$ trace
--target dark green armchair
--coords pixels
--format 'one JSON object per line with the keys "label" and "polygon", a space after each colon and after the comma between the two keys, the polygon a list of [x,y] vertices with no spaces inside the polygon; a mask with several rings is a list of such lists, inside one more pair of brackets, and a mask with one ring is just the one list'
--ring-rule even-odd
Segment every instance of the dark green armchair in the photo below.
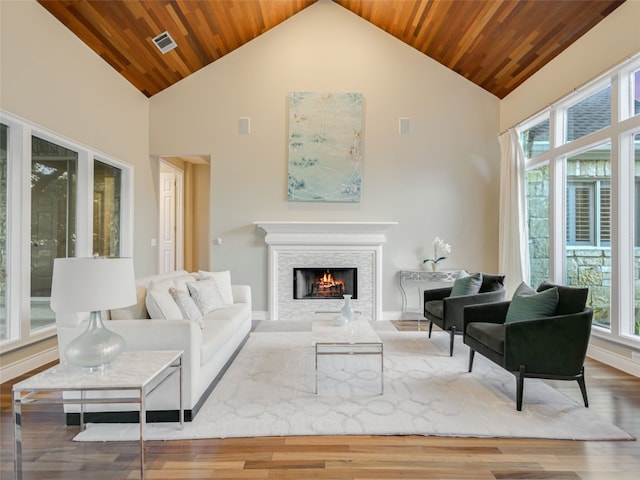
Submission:
{"label": "dark green armchair", "polygon": [[452,296],[454,287],[424,290],[424,316],[429,322],[428,338],[431,338],[432,328],[434,323],[443,330],[450,333],[450,357],[453,353],[455,335],[463,333],[463,313],[465,306],[505,300],[504,276],[482,273],[479,288],[475,293],[466,295]]}
{"label": "dark green armchair", "polygon": [[516,376],[516,409],[521,412],[524,382],[524,378],[541,378],[577,381],[586,407],[588,403],[584,374],[584,363],[590,336],[593,315],[593,311],[586,306],[588,288],[577,288],[550,284],[545,282],[539,286],[537,292],[544,292],[551,289],[557,289],[557,304],[549,316],[511,321],[505,324],[512,301],[466,307],[464,313],[464,331],[463,342],[470,347],[469,372],[472,371],[474,356],[476,351]]}

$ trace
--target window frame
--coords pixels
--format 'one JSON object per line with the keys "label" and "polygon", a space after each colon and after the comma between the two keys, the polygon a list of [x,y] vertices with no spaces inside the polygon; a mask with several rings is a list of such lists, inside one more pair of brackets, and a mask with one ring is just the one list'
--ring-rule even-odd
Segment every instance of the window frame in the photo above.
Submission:
{"label": "window frame", "polygon": [[544,111],[543,113],[535,116],[530,119],[524,123],[518,128],[518,134],[520,141],[521,145],[523,145],[523,152],[525,155],[525,161],[529,161],[531,159],[536,157],[540,157],[544,155],[548,152],[551,147],[551,128],[549,125],[549,144],[546,150],[537,155],[534,155],[530,157],[527,156],[527,151],[524,147],[523,142],[524,138],[523,137],[524,133],[538,126],[548,122],[550,125],[550,116],[548,111]]}
{"label": "window frame", "polygon": [[24,216],[22,212],[31,212],[31,137],[35,136],[78,152],[76,211],[76,256],[91,256],[93,227],[93,165],[96,160],[122,169],[120,232],[121,230],[120,256],[133,257],[133,186],[134,166],[6,111],[0,108],[0,123],[9,126],[7,152],[8,161],[7,262],[7,324],[8,338],[0,341],[3,354],[55,336],[57,331],[55,323],[32,331],[30,325],[30,257],[31,215]]}
{"label": "window frame", "polygon": [[[634,188],[634,211],[636,212],[640,211],[640,179],[635,179],[634,182],[635,187]],[[635,243],[634,247],[640,249],[640,221],[635,223],[634,232]]]}

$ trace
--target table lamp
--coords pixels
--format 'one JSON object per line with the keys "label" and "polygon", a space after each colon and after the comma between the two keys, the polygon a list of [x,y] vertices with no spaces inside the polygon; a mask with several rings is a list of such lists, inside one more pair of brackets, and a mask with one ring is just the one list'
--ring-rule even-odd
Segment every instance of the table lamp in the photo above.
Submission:
{"label": "table lamp", "polygon": [[65,359],[73,365],[93,369],[97,369],[109,364],[119,355],[124,346],[124,340],[122,336],[107,329],[102,320],[102,310],[125,307],[136,303],[136,289],[132,258],[106,258],[102,257],[82,258],[58,258],[54,260],[51,296],[51,309],[57,313],[91,312],[87,330],[72,341],[65,350]]}

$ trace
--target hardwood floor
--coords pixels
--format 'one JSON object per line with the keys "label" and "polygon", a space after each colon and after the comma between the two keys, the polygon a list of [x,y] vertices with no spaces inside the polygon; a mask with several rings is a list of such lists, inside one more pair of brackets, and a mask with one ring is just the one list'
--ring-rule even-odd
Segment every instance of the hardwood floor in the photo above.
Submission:
{"label": "hardwood floor", "polygon": [[[322,436],[318,437],[282,437],[177,441],[147,441],[147,479],[341,479],[568,479],[637,480],[640,470],[640,446],[638,441],[564,441],[406,436]],[[107,480],[139,478],[138,442],[82,443],[72,441],[79,427],[65,427],[61,405],[42,405],[24,408],[25,424],[23,435],[24,479]],[[640,437],[640,380],[588,358],[586,369],[590,408],[636,437]],[[0,478],[13,478],[13,430],[11,414],[11,386],[35,371],[0,386]],[[580,394],[575,382],[548,382],[579,402]],[[400,329],[416,329],[416,322],[406,321],[395,324]]]}

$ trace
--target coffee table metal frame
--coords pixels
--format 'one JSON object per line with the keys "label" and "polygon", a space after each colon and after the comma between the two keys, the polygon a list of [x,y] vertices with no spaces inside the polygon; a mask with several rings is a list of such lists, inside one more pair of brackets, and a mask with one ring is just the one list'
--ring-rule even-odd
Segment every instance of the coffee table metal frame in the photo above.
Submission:
{"label": "coffee table metal frame", "polygon": [[[144,429],[146,422],[146,399],[161,385],[175,374],[179,374],[179,419],[180,429],[184,428],[184,412],[182,396],[183,384],[183,351],[163,351],[123,352],[112,364],[95,371],[66,364],[57,365],[14,385],[13,394],[14,448],[14,474],[16,480],[23,479],[22,464],[22,433],[23,423],[22,406],[37,404],[80,404],[80,430],[84,431],[84,404],[111,404],[134,403],[140,405],[140,477],[145,480],[145,462]],[[86,397],[87,392],[123,392],[123,396],[118,398],[100,397]],[[80,398],[73,398],[37,396],[46,393],[64,392],[80,392]],[[124,396],[124,392],[135,392],[138,396]]]}
{"label": "coffee table metal frame", "polygon": [[318,394],[318,357],[328,355],[380,355],[380,366],[381,390],[380,394],[384,395],[384,367],[383,342],[315,342],[315,394]]}

